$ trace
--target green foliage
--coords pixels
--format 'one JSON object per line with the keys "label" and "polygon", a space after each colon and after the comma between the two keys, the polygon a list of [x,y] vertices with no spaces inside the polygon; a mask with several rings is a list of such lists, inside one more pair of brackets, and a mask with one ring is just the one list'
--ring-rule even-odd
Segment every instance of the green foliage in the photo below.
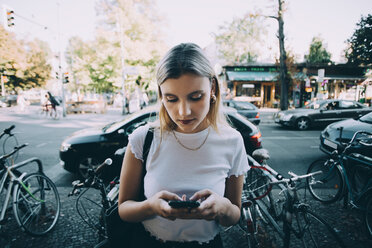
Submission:
{"label": "green foliage", "polygon": [[17,38],[13,34],[7,31],[2,27],[0,27],[0,71],[7,76],[9,81],[5,85],[6,91],[15,91],[29,89],[45,85],[49,79],[52,68],[48,60],[50,57],[51,52],[49,47],[46,43],[36,39],[34,41],[28,42],[15,39]]}
{"label": "green foliage", "polygon": [[331,58],[331,53],[327,51],[323,43],[323,39],[319,37],[314,37],[311,42],[309,50],[309,54],[308,54],[304,56],[305,60],[306,63],[311,64],[313,64],[332,63]]}
{"label": "green foliage", "polygon": [[262,45],[264,36],[266,35],[266,27],[263,23],[261,16],[256,14],[247,14],[241,18],[234,18],[232,22],[219,27],[219,33],[214,36],[219,53],[220,58],[224,60],[227,64],[255,62],[259,55],[260,46]]}
{"label": "green foliage", "polygon": [[372,15],[370,14],[365,17],[362,16],[358,24],[357,22],[357,27],[353,34],[347,41],[349,44],[349,48],[345,52],[345,56],[349,63],[360,65],[368,65],[372,64]]}
{"label": "green foliage", "polygon": [[135,81],[139,75],[142,79],[141,86],[144,90],[149,85],[153,78],[156,65],[166,50],[164,43],[161,39],[159,28],[160,17],[157,17],[157,12],[153,1],[149,0],[102,0],[98,2],[97,11],[102,20],[97,30],[97,34],[95,40],[90,42],[85,42],[76,37],[70,40],[67,56],[70,69],[73,73],[75,83],[68,86],[88,90],[93,90],[97,92],[113,92],[122,86],[123,79],[122,74],[122,55],[125,67],[137,67],[138,75],[127,75],[125,84],[128,89],[135,86]]}

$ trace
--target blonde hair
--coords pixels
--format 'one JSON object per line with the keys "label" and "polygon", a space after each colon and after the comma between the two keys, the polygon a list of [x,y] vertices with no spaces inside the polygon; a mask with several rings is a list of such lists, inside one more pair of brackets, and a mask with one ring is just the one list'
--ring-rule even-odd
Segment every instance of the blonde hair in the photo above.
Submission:
{"label": "blonde hair", "polygon": [[[227,123],[225,117],[220,111],[221,99],[219,83],[209,60],[205,56],[202,49],[197,45],[193,43],[182,43],[169,50],[159,63],[156,72],[156,76],[158,87],[158,92],[159,100],[162,101],[162,93],[160,87],[160,85],[168,79],[176,79],[185,74],[191,74],[199,76],[206,77],[210,80],[211,86],[215,89],[214,93],[216,97],[215,101],[210,103],[210,108],[206,117],[209,125],[210,125],[218,132],[217,123]],[[164,106],[160,103],[159,117],[161,133],[166,130],[168,131],[176,129],[177,125],[173,122]]]}

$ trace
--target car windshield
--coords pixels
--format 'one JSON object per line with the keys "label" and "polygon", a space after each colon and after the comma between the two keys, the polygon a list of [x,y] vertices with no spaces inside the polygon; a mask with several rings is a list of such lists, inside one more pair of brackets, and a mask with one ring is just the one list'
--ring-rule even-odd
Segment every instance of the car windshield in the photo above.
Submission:
{"label": "car windshield", "polygon": [[140,114],[137,113],[132,113],[134,114],[126,115],[122,120],[115,122],[110,123],[101,128],[103,132],[107,132],[109,133],[117,129],[123,125],[127,120],[135,118]]}
{"label": "car windshield", "polygon": [[370,123],[372,124],[372,112],[370,113],[365,115],[360,118],[359,120],[363,122]]}
{"label": "car windshield", "polygon": [[324,102],[325,101],[315,101],[311,102],[307,105],[302,108],[309,109],[319,109],[321,105],[322,106]]}

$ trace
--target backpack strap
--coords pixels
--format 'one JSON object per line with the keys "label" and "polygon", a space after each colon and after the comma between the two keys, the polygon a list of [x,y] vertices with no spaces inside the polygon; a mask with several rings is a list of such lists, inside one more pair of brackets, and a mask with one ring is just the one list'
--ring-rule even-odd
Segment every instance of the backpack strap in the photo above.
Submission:
{"label": "backpack strap", "polygon": [[144,194],[144,178],[147,171],[146,168],[146,163],[148,155],[151,145],[153,138],[154,132],[154,128],[150,127],[146,135],[144,144],[143,149],[143,161],[142,166],[143,166],[141,183],[140,196],[141,200],[145,200],[146,198]]}

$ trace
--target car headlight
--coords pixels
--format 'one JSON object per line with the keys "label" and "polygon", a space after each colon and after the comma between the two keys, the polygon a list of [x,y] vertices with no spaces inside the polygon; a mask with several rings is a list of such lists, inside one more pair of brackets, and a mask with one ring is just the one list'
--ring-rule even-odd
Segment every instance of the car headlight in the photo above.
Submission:
{"label": "car headlight", "polygon": [[292,117],[294,115],[290,114],[289,114],[282,116],[281,120],[282,119],[284,121],[289,121]]}
{"label": "car headlight", "polygon": [[60,149],[60,151],[65,152],[69,150],[71,146],[71,144],[66,143],[62,143]]}

